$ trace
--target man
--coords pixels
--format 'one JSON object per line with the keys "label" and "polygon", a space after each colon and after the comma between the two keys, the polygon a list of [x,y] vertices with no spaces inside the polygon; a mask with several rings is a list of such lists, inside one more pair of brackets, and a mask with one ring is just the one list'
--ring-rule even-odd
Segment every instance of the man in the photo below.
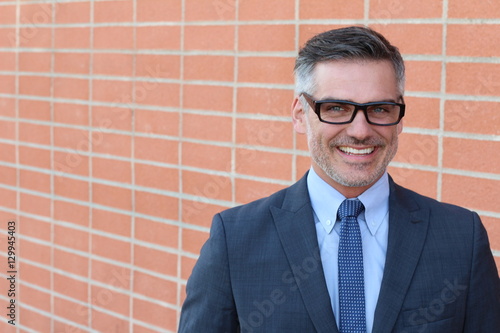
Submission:
{"label": "man", "polygon": [[395,184],[385,170],[396,152],[404,114],[404,65],[399,51],[377,32],[365,27],[349,27],[319,34],[308,41],[299,54],[295,65],[296,95],[291,109],[295,131],[307,135],[312,161],[311,170],[294,185],[267,198],[222,212],[214,217],[210,238],[204,246],[187,285],[187,294],[180,320],[179,332],[500,332],[500,292],[498,275],[484,227],[476,213],[422,196]]}

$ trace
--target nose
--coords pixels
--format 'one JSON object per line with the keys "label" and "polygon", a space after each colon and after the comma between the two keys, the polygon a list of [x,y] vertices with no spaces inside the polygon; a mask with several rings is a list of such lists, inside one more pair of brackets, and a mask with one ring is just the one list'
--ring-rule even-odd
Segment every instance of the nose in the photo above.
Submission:
{"label": "nose", "polygon": [[351,123],[350,123],[346,129],[346,133],[350,136],[361,140],[365,139],[369,137],[373,134],[373,130],[372,125],[369,124],[364,113],[361,109],[355,110],[356,114],[355,117]]}

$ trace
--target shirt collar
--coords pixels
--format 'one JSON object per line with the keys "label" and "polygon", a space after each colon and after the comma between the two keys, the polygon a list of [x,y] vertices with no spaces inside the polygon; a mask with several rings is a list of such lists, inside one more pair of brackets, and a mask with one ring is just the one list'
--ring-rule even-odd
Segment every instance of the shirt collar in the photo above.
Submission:
{"label": "shirt collar", "polygon": [[[337,212],[340,205],[346,198],[317,175],[311,167],[307,177],[307,184],[312,207],[315,214],[327,233],[331,232],[337,220]],[[371,234],[375,234],[388,213],[389,199],[389,184],[387,171],[381,178],[357,198],[364,204],[365,209],[359,218],[365,221],[368,228]]]}

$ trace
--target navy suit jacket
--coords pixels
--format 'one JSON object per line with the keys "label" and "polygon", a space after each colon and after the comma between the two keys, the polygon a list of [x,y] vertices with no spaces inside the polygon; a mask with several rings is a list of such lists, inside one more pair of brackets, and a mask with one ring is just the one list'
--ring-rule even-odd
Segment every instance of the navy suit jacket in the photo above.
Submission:
{"label": "navy suit jacket", "polygon": [[[179,332],[247,332],[338,332],[322,268],[312,210],[305,176],[295,184],[266,198],[224,211],[214,217],[210,237],[203,247],[186,288],[187,295],[181,313]],[[397,185],[390,178],[389,217],[389,234],[385,268],[380,293],[375,313],[373,332],[464,332],[485,333],[500,332],[500,287],[498,274],[485,230],[477,214],[459,207],[438,202]]]}

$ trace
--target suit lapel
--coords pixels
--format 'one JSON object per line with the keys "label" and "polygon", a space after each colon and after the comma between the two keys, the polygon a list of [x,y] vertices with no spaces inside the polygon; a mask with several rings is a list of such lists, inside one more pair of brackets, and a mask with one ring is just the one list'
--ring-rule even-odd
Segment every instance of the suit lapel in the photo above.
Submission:
{"label": "suit lapel", "polygon": [[375,313],[373,332],[391,332],[399,314],[414,272],[421,254],[427,233],[429,214],[428,210],[419,208],[409,195],[411,193],[395,184],[391,178],[390,182],[389,213],[389,228],[388,245],[383,279]]}
{"label": "suit lapel", "polygon": [[271,211],[280,240],[287,257],[291,270],[296,282],[306,308],[317,332],[338,332],[325,280],[319,252],[315,227],[312,208],[309,199],[307,188],[306,175],[300,181],[288,189],[282,207],[271,207]]}

